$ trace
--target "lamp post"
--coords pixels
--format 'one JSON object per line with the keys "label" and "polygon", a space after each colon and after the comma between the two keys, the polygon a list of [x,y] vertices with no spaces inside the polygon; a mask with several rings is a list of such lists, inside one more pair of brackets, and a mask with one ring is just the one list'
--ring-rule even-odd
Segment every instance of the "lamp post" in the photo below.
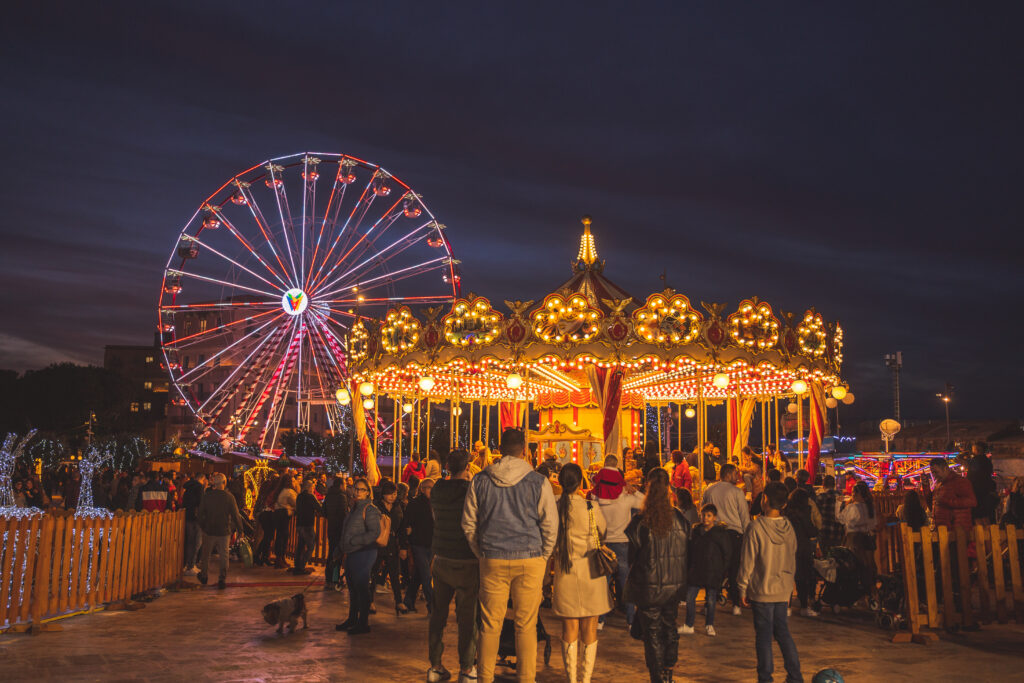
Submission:
{"label": "lamp post", "polygon": [[940,399],[944,404],[945,408],[945,414],[947,438],[947,447],[951,440],[951,434],[950,421],[949,406],[951,399],[952,393],[955,388],[952,384],[947,382],[946,385],[946,391],[942,393],[937,393],[936,397]]}

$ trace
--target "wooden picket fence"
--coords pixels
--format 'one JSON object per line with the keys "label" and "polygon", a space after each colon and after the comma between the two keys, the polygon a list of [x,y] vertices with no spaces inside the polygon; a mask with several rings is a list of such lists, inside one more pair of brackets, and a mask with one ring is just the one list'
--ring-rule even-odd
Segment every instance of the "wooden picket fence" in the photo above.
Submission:
{"label": "wooden picket fence", "polygon": [[[327,519],[321,516],[316,516],[314,523],[314,535],[315,541],[313,551],[308,564],[326,566],[329,554],[327,527]],[[297,546],[298,536],[294,514],[289,523],[289,534],[286,555],[294,559]]]}
{"label": "wooden picket fence", "polygon": [[30,623],[34,629],[51,619],[79,612],[95,610],[106,604],[128,600],[134,595],[181,579],[183,565],[184,535],[184,510],[175,512],[116,512],[112,518],[75,518],[73,511],[59,511],[22,519],[0,518],[0,629],[19,629]]}
{"label": "wooden picket fence", "polygon": [[[1024,531],[1009,525],[1005,528],[994,525],[975,525],[973,529],[938,527],[936,531],[925,527],[916,532],[902,523],[900,529],[903,556],[903,575],[907,606],[907,617],[912,635],[917,636],[925,626],[934,629],[971,628],[980,623],[1007,623],[1011,617],[1019,624],[1024,623],[1024,568],[1022,550]],[[976,562],[977,572],[972,582],[972,572]]]}

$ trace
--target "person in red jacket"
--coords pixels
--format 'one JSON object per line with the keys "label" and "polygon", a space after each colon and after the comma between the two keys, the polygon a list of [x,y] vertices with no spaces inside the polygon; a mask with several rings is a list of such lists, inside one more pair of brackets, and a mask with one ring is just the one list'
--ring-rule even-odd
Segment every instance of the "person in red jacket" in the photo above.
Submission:
{"label": "person in red jacket", "polygon": [[677,489],[685,488],[692,491],[692,479],[689,467],[689,463],[685,460],[684,454],[679,450],[672,450],[673,471],[671,480],[672,488]]}
{"label": "person in red jacket", "polygon": [[933,493],[933,521],[935,526],[961,527],[970,532],[972,521],[972,510],[977,504],[974,491],[969,481],[952,471],[944,458],[937,457],[930,460],[930,469],[936,483]]}
{"label": "person in red jacket", "polygon": [[415,476],[418,481],[422,481],[426,475],[424,465],[420,462],[420,458],[418,454],[414,453],[410,457],[410,461],[404,468],[401,477],[401,482],[408,484],[411,477]]}

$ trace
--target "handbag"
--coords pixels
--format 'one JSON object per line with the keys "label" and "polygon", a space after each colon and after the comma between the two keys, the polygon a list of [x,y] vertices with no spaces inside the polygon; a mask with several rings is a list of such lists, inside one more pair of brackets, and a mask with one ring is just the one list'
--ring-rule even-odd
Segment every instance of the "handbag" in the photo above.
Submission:
{"label": "handbag", "polygon": [[587,505],[591,531],[596,548],[593,554],[593,561],[591,569],[592,578],[613,576],[617,573],[618,565],[617,556],[608,546],[601,543],[597,529],[591,501],[587,501]]}

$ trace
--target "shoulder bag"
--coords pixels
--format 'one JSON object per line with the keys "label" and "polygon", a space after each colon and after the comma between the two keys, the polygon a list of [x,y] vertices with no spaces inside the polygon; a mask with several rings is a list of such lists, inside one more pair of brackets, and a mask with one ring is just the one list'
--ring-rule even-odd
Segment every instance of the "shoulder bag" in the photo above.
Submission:
{"label": "shoulder bag", "polygon": [[618,568],[618,563],[616,554],[606,545],[602,544],[599,536],[593,511],[593,505],[592,501],[587,501],[587,506],[591,532],[596,549],[593,554],[591,569],[592,578],[615,576]]}

